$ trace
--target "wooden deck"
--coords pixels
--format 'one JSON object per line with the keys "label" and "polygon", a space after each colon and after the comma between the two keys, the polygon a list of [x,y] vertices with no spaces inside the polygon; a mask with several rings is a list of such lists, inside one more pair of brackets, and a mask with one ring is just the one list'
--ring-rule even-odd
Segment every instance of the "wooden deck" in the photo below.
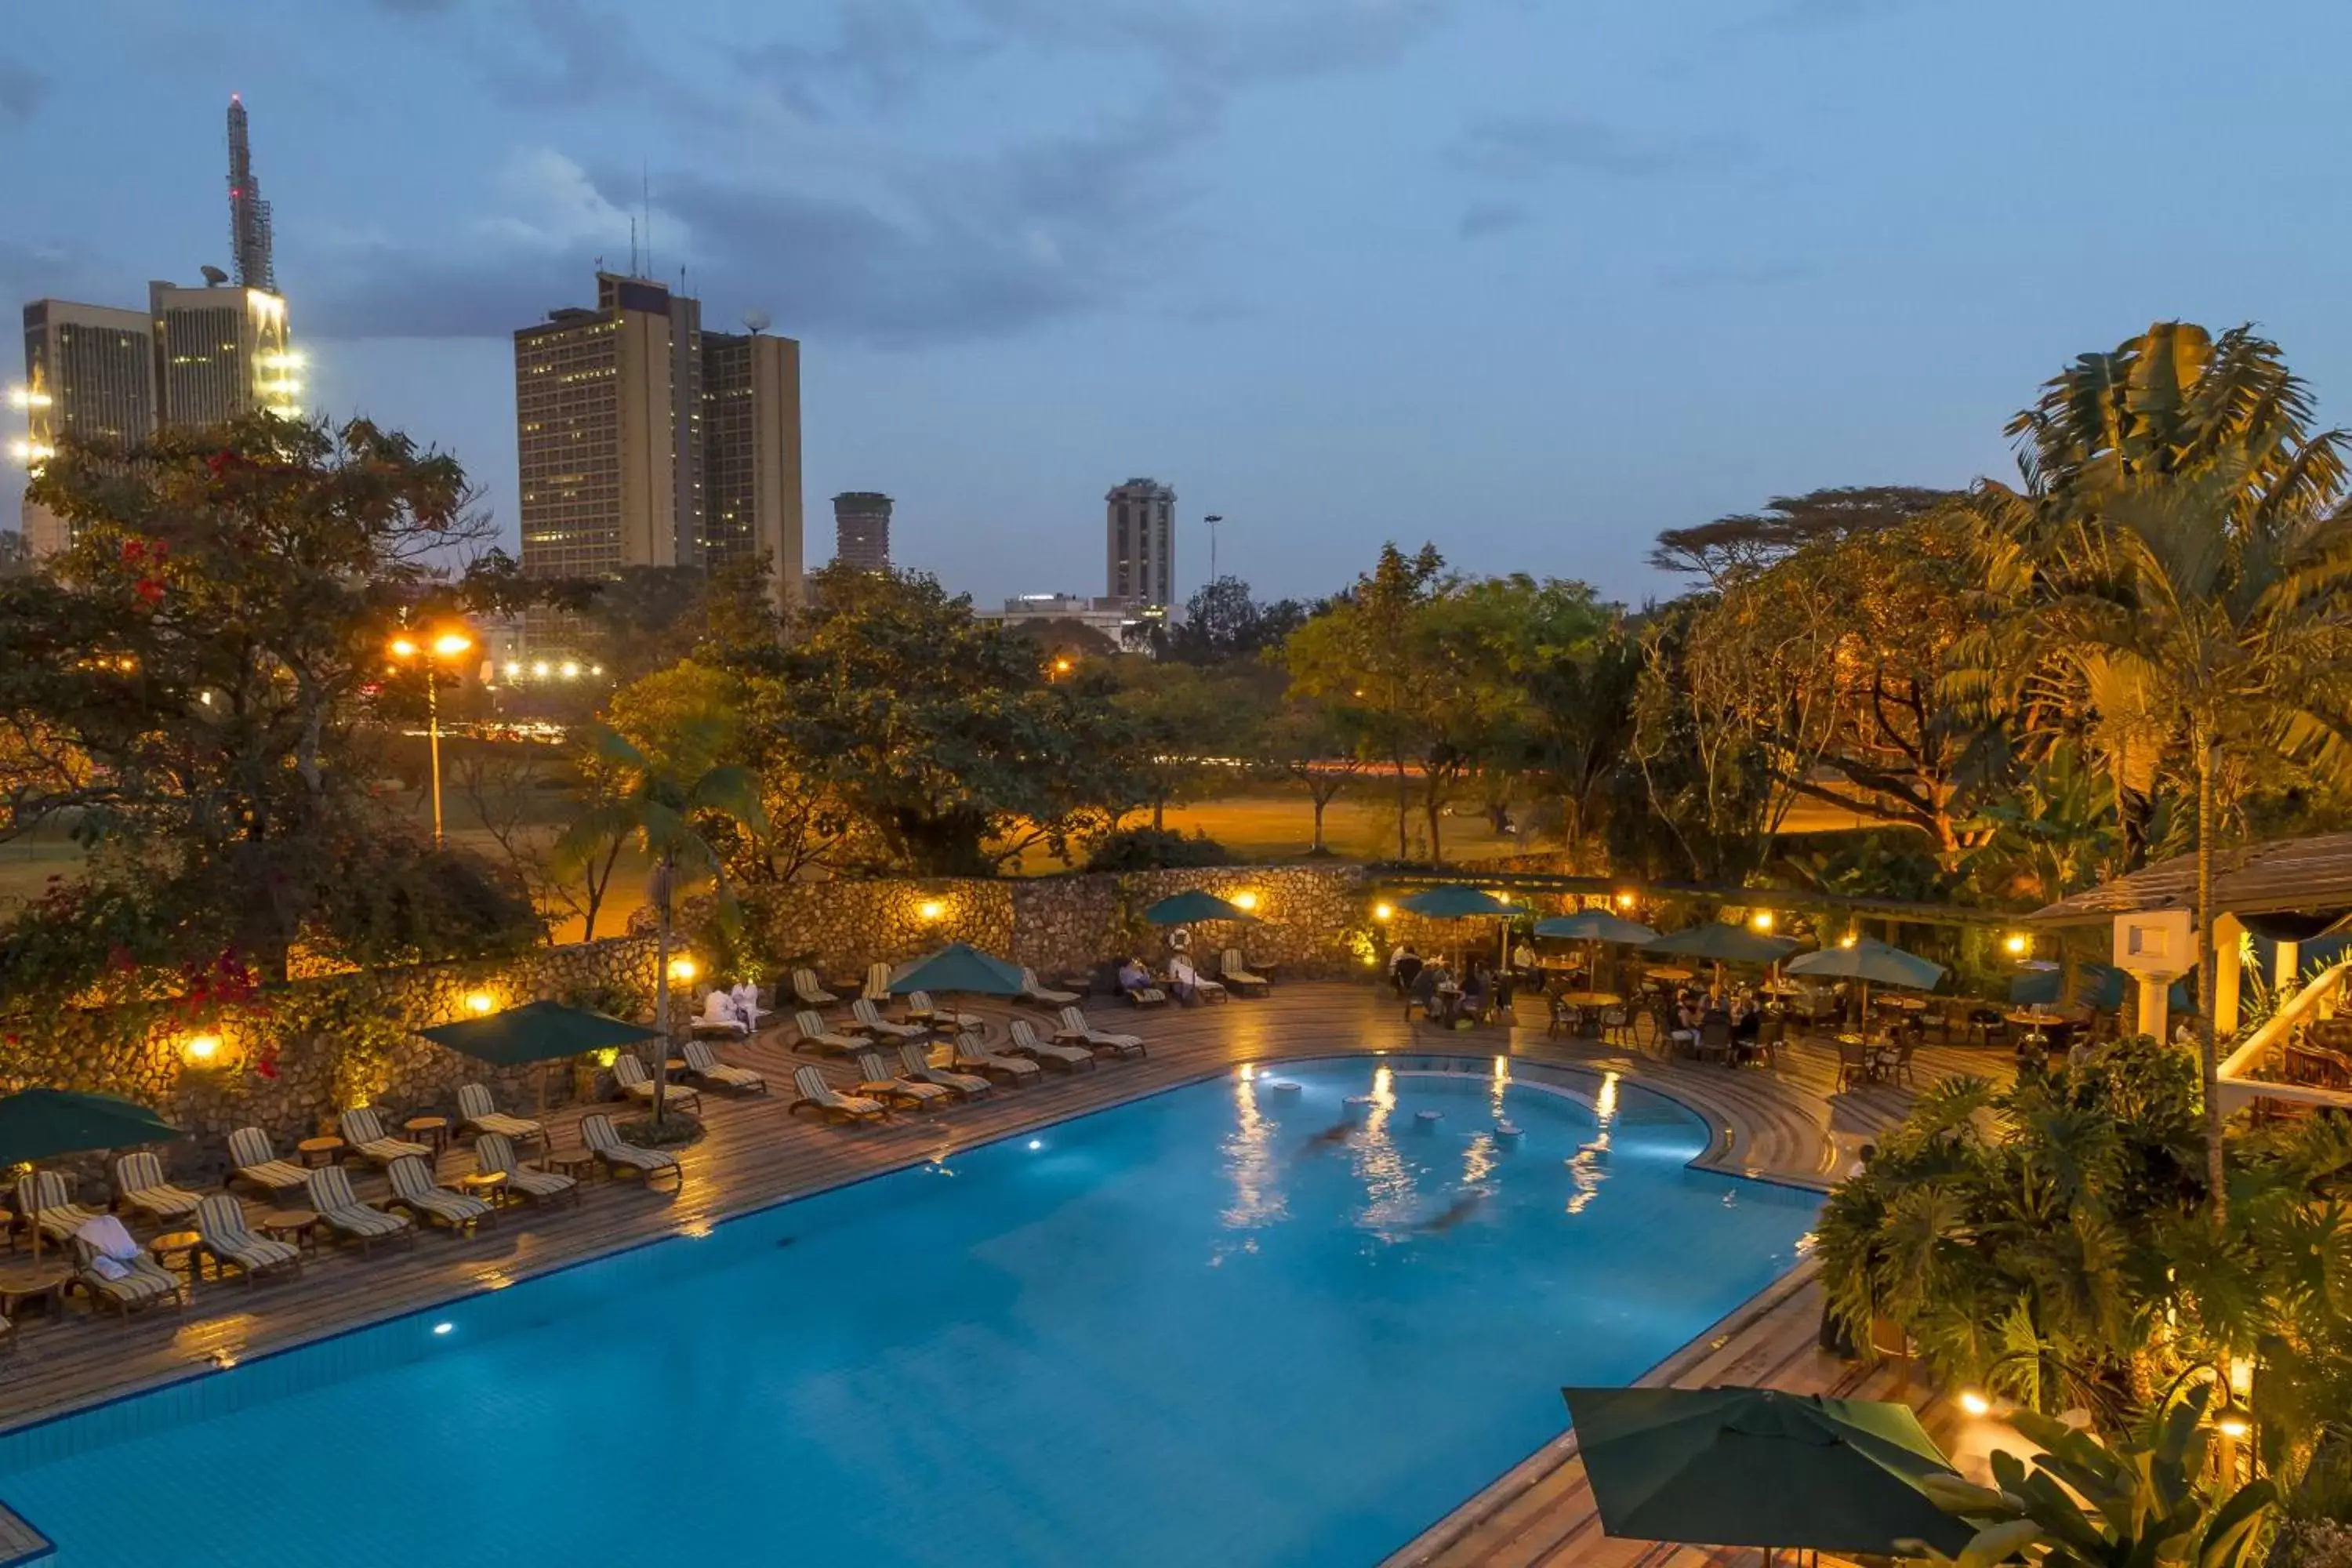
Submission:
{"label": "wooden deck", "polygon": [[[17,1353],[0,1362],[0,1431],[249,1359],[765,1206],[1213,1075],[1241,1061],[1387,1050],[1482,1055],[1506,1049],[1537,1059],[1619,1070],[1669,1093],[1709,1120],[1717,1133],[1704,1164],[1819,1186],[1863,1139],[1901,1113],[1912,1091],[1884,1086],[1836,1096],[1834,1053],[1806,1044],[1792,1049],[1778,1070],[1727,1070],[1590,1042],[1546,1040],[1540,1028],[1444,1033],[1400,1021],[1400,1008],[1361,987],[1297,983],[1263,1000],[1137,1014],[1097,1002],[1095,1010],[1151,1042],[1148,1060],[1102,1066],[931,1117],[902,1116],[894,1125],[847,1130],[786,1115],[794,1057],[775,1031],[724,1054],[764,1072],[778,1089],[771,1099],[703,1095],[708,1137],[683,1155],[687,1177],[676,1194],[626,1182],[593,1184],[579,1209],[510,1210],[472,1241],[435,1232],[406,1251],[314,1254],[299,1279],[254,1286],[205,1280],[186,1310],[156,1309],[123,1323],[73,1309],[64,1322],[24,1322]],[[1400,1563],[1495,1565],[1584,1561],[1593,1524],[1571,1448],[1533,1457],[1392,1561]],[[1839,1386],[1846,1368],[1808,1351],[1818,1313],[1808,1281],[1793,1276],[1653,1376],[1677,1382],[1768,1381],[1789,1386]],[[2001,1071],[2001,1054],[1927,1047],[1916,1065],[1921,1084],[1951,1070]],[[576,1145],[577,1106],[547,1116],[556,1145]],[[467,1153],[445,1156],[446,1177],[472,1168]],[[364,1197],[383,1189],[352,1168]]]}

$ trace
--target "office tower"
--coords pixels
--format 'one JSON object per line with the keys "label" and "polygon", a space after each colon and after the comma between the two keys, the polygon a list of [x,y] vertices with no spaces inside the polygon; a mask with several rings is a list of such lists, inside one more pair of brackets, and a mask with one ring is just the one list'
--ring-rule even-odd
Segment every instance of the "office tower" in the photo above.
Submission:
{"label": "office tower", "polygon": [[259,408],[291,416],[300,414],[300,355],[291,348],[285,299],[268,291],[215,283],[191,288],[153,280],[149,287],[151,329],[155,348],[158,426],[184,428],[219,424]]}
{"label": "office tower", "polygon": [[[773,558],[780,605],[797,601],[800,547],[798,345],[789,340],[701,331],[698,302],[646,279],[600,271],[596,308],[557,310],[544,323],[515,332],[521,560],[526,573],[537,576],[594,577],[634,566],[696,565],[763,550]],[[721,472],[722,502],[714,513],[710,475]]]}
{"label": "office tower", "polygon": [[833,498],[836,529],[835,563],[864,571],[881,572],[889,570],[889,528],[893,505],[892,498],[877,492],[845,492]]}
{"label": "office tower", "polygon": [[739,334],[705,331],[700,336],[703,556],[712,565],[764,555],[770,563],[779,608],[798,608],[803,573],[798,342],[756,332]]}
{"label": "office tower", "polygon": [[238,95],[233,93],[226,114],[229,162],[227,179],[231,223],[231,242],[236,284],[247,289],[275,294],[271,205],[261,197],[258,184],[252,169],[247,112]]}
{"label": "office tower", "polygon": [[1133,479],[1107,493],[1107,594],[1110,598],[1139,606],[1165,608],[1173,602],[1173,547],[1175,491],[1150,479]]}
{"label": "office tower", "polygon": [[[26,380],[9,400],[24,409],[27,427],[15,455],[30,468],[47,457],[64,436],[127,446],[145,439],[156,425],[156,367],[150,321],[142,313],[45,298],[26,304],[23,310]],[[23,509],[26,544],[37,556],[63,549],[70,540],[63,520],[28,499]]]}

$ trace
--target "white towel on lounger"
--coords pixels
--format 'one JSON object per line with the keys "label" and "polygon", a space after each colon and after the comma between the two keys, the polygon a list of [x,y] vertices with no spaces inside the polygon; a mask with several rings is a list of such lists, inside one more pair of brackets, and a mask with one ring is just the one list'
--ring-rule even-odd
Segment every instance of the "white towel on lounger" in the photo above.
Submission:
{"label": "white towel on lounger", "polygon": [[76,1236],[89,1246],[95,1254],[92,1266],[94,1271],[109,1280],[123,1279],[131,1271],[123,1265],[141,1257],[141,1247],[116,1215],[103,1213],[85,1222],[77,1229]]}

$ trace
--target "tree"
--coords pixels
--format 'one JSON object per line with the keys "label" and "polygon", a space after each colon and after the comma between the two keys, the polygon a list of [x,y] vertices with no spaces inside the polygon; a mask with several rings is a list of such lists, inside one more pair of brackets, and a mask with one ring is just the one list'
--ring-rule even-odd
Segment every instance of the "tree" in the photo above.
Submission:
{"label": "tree", "polygon": [[1255,658],[1280,643],[1307,617],[1305,608],[1293,599],[1262,604],[1254,598],[1248,583],[1228,574],[1202,586],[1187,601],[1181,621],[1152,629],[1153,651],[1160,658],[1194,665],[1213,665]]}
{"label": "tree", "polygon": [[1116,811],[1144,798],[1129,719],[1116,706],[1108,676],[1086,667],[1066,679],[1051,679],[1037,645],[995,623],[976,620],[966,599],[950,597],[928,575],[850,572],[836,567],[815,574],[811,609],[801,636],[778,656],[777,687],[763,714],[795,773],[829,795],[869,838],[883,863],[920,875],[984,875],[1040,842],[1065,856],[1072,837],[1107,826]]}
{"label": "tree", "polygon": [[[0,704],[25,752],[8,765],[16,826],[63,817],[94,847],[91,877],[118,876],[121,907],[144,910],[144,933],[119,944],[133,960],[175,967],[236,948],[259,968],[282,973],[298,942],[356,963],[446,956],[529,939],[537,922],[509,881],[465,850],[410,847],[413,832],[366,794],[378,767],[362,726],[369,688],[383,678],[385,638],[425,578],[428,555],[482,532],[457,462],[362,420],[338,429],[257,414],[215,429],[166,432],[128,454],[67,440],[34,479],[30,495],[70,523],[74,542],[35,574],[0,580]],[[101,945],[79,962],[88,975],[110,963]]]}
{"label": "tree", "polygon": [[1921,833],[1948,870],[1974,847],[1961,786],[1973,732],[1959,722],[1940,690],[1948,656],[1967,630],[1977,581],[1967,530],[1941,510],[1882,524],[1864,532],[1827,536],[1788,552],[1767,566],[1730,574],[1715,596],[1696,610],[1683,651],[1685,679],[1709,723],[1746,728],[1778,791]]}
{"label": "tree", "polygon": [[1266,695],[1250,673],[1231,673],[1129,655],[1111,666],[1117,684],[1116,704],[1127,719],[1144,802],[1151,807],[1153,830],[1163,830],[1166,805],[1199,795],[1217,781],[1234,779],[1254,755],[1262,731]]}
{"label": "tree", "polygon": [[604,853],[615,839],[634,839],[652,866],[650,889],[656,917],[656,1017],[665,1043],[654,1064],[653,1119],[657,1125],[665,1119],[670,1011],[668,1000],[669,961],[676,898],[685,883],[708,877],[717,880],[721,923],[731,921],[733,904],[720,856],[706,832],[713,820],[730,822],[756,835],[765,827],[755,779],[740,766],[706,764],[723,746],[724,714],[713,710],[702,725],[681,724],[666,732],[671,750],[648,753],[610,727],[596,730],[591,742],[600,760],[615,776],[616,787],[610,796],[585,805],[558,842],[558,860],[575,866]]}
{"label": "tree", "polygon": [[1817,544],[1859,541],[1930,513],[1958,499],[1952,492],[1908,486],[1870,486],[1818,489],[1797,497],[1774,497],[1759,513],[1728,515],[1701,525],[1661,531],[1649,561],[1655,569],[1700,575],[1713,587],[1766,570],[1790,555]]}
{"label": "tree", "polygon": [[1977,497],[1989,596],[2016,607],[1984,641],[1959,687],[1980,705],[2016,707],[2042,689],[2080,692],[2147,752],[2176,758],[2193,784],[2197,852],[2198,1034],[2206,1085],[2209,1175],[2216,1210],[2226,1206],[2214,997],[2212,858],[2231,783],[2283,756],[2333,782],[2352,776],[2352,523],[2343,513],[2347,477],[2340,434],[2311,432],[2311,396],[2274,345],[2242,326],[2215,339],[2193,324],[2160,322],[2106,354],[2082,356],[2011,425],[2021,440],[2022,492],[1987,481]]}
{"label": "tree", "polygon": [[1364,765],[1363,759],[1352,751],[1353,735],[1339,710],[1328,703],[1295,693],[1267,718],[1256,745],[1263,761],[1306,787],[1314,814],[1309,855],[1327,856],[1325,820],[1328,806]]}
{"label": "tree", "polygon": [[2045,1415],[2021,1411],[2011,1424],[2040,1450],[2028,1461],[2001,1449],[1990,1456],[1995,1486],[1990,1489],[1938,1476],[1925,1486],[1940,1506],[1980,1526],[1978,1536],[1957,1561],[1927,1547],[1925,1560],[1947,1567],[1986,1568],[2016,1559],[2043,1568],[2154,1568],[2175,1563],[2200,1568],[2253,1568],[2278,1494],[2267,1477],[2242,1484],[2208,1479],[2212,1436],[2205,1419],[2213,1391],[2200,1384],[2155,1413],[2147,1430],[2106,1443]]}

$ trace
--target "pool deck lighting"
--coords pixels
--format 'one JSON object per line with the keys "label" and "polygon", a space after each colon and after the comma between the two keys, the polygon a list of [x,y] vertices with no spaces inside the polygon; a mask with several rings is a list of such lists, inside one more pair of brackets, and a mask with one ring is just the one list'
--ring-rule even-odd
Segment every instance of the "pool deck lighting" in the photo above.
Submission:
{"label": "pool deck lighting", "polygon": [[450,1333],[454,1331],[455,1323],[444,1321],[434,1325],[432,1331],[436,1336],[443,1336]]}
{"label": "pool deck lighting", "polygon": [[1042,1140],[1033,1139],[1028,1142],[1027,1147],[1031,1152],[1040,1151],[1044,1147]]}

